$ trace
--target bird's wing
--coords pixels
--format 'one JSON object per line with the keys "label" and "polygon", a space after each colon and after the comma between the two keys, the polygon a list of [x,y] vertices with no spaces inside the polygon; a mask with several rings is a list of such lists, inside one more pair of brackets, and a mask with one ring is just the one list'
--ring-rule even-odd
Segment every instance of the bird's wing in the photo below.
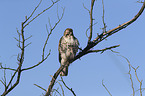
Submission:
{"label": "bird's wing", "polygon": [[59,41],[58,52],[59,50],[59,61],[61,64],[61,57],[62,47],[61,49],[62,45],[61,43],[63,42],[61,42],[63,37],[61,37]]}

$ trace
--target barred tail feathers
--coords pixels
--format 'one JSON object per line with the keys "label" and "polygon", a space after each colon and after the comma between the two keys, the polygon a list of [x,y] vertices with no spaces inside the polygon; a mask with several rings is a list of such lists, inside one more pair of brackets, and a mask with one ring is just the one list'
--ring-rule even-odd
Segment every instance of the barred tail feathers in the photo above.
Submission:
{"label": "barred tail feathers", "polygon": [[60,73],[60,76],[67,76],[68,74],[68,70],[69,62],[67,62],[64,64],[61,65],[65,65],[63,69]]}
{"label": "barred tail feathers", "polygon": [[60,76],[67,76],[68,74],[68,66],[65,66],[63,70],[60,72]]}

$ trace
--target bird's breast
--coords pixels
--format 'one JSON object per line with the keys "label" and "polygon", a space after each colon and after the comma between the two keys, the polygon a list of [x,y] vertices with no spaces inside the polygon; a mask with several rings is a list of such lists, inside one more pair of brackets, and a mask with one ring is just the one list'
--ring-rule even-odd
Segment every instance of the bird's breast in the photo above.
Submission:
{"label": "bird's breast", "polygon": [[74,39],[71,35],[71,37],[64,38],[66,42],[67,43],[69,44],[67,45],[73,45],[74,43]]}

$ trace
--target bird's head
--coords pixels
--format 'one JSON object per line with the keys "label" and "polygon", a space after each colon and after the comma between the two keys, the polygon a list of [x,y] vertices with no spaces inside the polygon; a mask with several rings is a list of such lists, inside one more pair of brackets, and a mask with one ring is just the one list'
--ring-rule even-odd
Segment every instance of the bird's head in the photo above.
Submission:
{"label": "bird's head", "polygon": [[65,37],[69,37],[73,36],[73,29],[69,28],[68,28],[64,31],[64,35]]}

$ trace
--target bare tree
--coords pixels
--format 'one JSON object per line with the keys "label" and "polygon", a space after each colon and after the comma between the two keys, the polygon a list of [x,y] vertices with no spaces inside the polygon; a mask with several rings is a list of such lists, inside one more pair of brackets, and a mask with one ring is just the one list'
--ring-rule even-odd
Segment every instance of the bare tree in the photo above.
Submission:
{"label": "bare tree", "polygon": [[[58,15],[58,20],[53,27],[49,21],[50,29],[50,30],[47,29],[48,34],[42,49],[42,55],[41,59],[38,63],[33,65],[33,66],[25,68],[22,67],[24,60],[25,54],[24,56],[26,47],[30,45],[31,43],[26,44],[26,41],[33,36],[29,36],[27,39],[25,36],[25,28],[38,17],[51,8],[57,3],[61,0],[57,0],[55,1],[51,0],[52,4],[41,12],[34,16],[35,11],[38,9],[42,1],[43,0],[40,0],[39,4],[35,7],[31,14],[28,17],[26,16],[24,21],[21,23],[21,27],[19,31],[17,28],[18,38],[14,38],[16,39],[18,43],[17,45],[20,50],[20,52],[17,56],[18,66],[17,68],[12,68],[4,67],[0,62],[0,69],[4,70],[4,75],[3,80],[0,80],[0,81],[4,86],[4,91],[1,96],[5,96],[6,95],[10,92],[19,84],[21,76],[21,74],[23,71],[30,70],[37,67],[38,66],[43,63],[47,59],[50,54],[50,51],[48,52],[45,51],[47,43],[48,40],[51,34],[58,24],[62,19],[64,14],[64,7],[63,10],[62,8],[63,12],[60,18]],[[103,24],[104,26],[103,31],[100,35],[99,33],[96,38],[92,40],[92,38],[93,28],[96,23],[93,22],[93,12],[95,1],[96,0],[90,0],[91,2],[91,6],[90,10],[88,9],[84,6],[84,7],[88,12],[90,16],[90,25],[87,31],[89,30],[89,33],[87,45],[82,49],[81,50],[70,63],[72,63],[76,60],[80,58],[89,53],[98,52],[102,52],[102,53],[107,50],[111,50],[112,49],[120,46],[121,45],[117,45],[108,47],[98,50],[93,50],[92,48],[99,44],[100,42],[104,40],[108,37],[114,35],[112,34],[116,33],[125,28],[129,25],[131,24],[138,19],[138,18],[142,13],[144,11],[145,5],[145,1],[144,1],[142,6],[138,13],[130,20],[118,26],[117,27],[107,31],[106,29],[106,25],[104,19],[104,13],[103,16]],[[45,96],[50,96],[51,93],[54,85],[59,74],[62,70],[63,70],[64,66],[63,64],[54,74],[52,77],[52,80],[51,80],[49,85],[47,91],[41,87],[35,84],[37,86],[46,91],[46,92]],[[142,86],[142,80],[139,80],[139,79],[136,72],[138,68],[138,67],[136,68],[132,67],[130,63],[129,65],[129,69],[132,68],[135,72],[136,77],[138,81],[140,84],[140,95],[142,95],[142,89],[141,84]],[[6,75],[5,70],[11,70],[13,73],[7,84],[6,82]],[[72,89],[68,87],[62,78],[61,82],[62,81],[66,88],[72,92],[74,96],[76,96],[76,95]],[[102,85],[108,90],[104,84],[102,80]],[[103,14],[104,12],[104,7],[103,9]],[[134,88],[133,90],[133,95],[134,93]],[[103,0],[102,0],[102,4],[103,4]],[[15,77],[16,79],[16,80],[14,79]],[[33,19],[32,17],[33,15]],[[130,80],[132,80],[131,78]],[[111,94],[110,92],[109,94]],[[12,83],[13,82],[15,83]],[[132,84],[133,86],[133,83]]]}
{"label": "bare tree", "polygon": [[[91,0],[91,6],[90,10],[88,9],[84,6],[85,9],[89,12],[90,16],[90,25],[88,29],[89,30],[90,28],[90,33],[88,38],[88,42],[85,48],[82,49],[81,52],[77,53],[79,54],[75,56],[75,58],[71,61],[69,62],[71,63],[85,55],[89,53],[97,52],[101,52],[103,53],[104,51],[109,50],[113,48],[119,47],[121,45],[110,46],[112,47],[107,47],[103,49],[98,50],[94,50],[90,49],[92,48],[98,44],[102,41],[106,39],[107,37],[111,36],[115,33],[116,33],[125,28],[131,24],[138,19],[138,18],[142,13],[144,11],[145,5],[145,1],[141,3],[143,3],[143,4],[141,8],[135,16],[130,20],[118,26],[117,27],[107,31],[106,29],[106,25],[103,18],[103,22],[104,26],[103,30],[104,29],[102,33],[101,34],[97,34],[99,35],[93,40],[92,39],[93,25],[96,23],[93,23],[93,11],[95,0]],[[45,96],[49,96],[51,92],[53,87],[56,80],[59,75],[59,73],[63,70],[64,66],[62,64],[61,67],[56,71],[51,80],[49,86],[45,95]]]}
{"label": "bare tree", "polygon": [[[31,14],[28,17],[26,16],[24,21],[21,23],[21,27],[20,29],[22,30],[18,30],[17,28],[18,38],[15,38],[18,43],[17,45],[20,50],[21,50],[19,54],[17,56],[18,66],[17,68],[13,68],[3,67],[1,63],[0,64],[0,69],[4,70],[4,75],[3,80],[0,80],[0,81],[4,86],[4,91],[1,95],[1,96],[5,96],[6,95],[10,92],[19,84],[21,76],[21,73],[27,70],[33,69],[34,68],[41,64],[47,59],[50,54],[50,50],[49,52],[46,52],[45,50],[47,43],[48,40],[52,32],[56,27],[61,20],[64,14],[64,9],[63,7],[63,12],[60,18],[58,15],[58,19],[54,26],[51,26],[49,31],[47,28],[48,36],[47,34],[47,39],[45,41],[43,48],[42,48],[43,50],[41,55],[42,55],[41,59],[38,63],[33,65],[33,66],[26,68],[21,67],[23,66],[23,64],[25,55],[23,54],[25,54],[25,50],[27,46],[31,44],[31,43],[26,44],[25,42],[30,38],[33,36],[31,36],[27,38],[25,36],[25,28],[32,22],[41,15],[50,9],[57,3],[61,0],[57,0],[55,1],[51,0],[52,3],[45,9],[41,11],[41,12],[34,16],[35,11],[37,10],[40,5],[42,1],[43,0],[40,0],[39,4],[35,7]],[[12,75],[9,81],[8,80],[8,85],[6,82],[7,79],[5,73],[6,75],[5,70],[9,70],[13,71]],[[13,78],[17,78],[16,80]]]}

